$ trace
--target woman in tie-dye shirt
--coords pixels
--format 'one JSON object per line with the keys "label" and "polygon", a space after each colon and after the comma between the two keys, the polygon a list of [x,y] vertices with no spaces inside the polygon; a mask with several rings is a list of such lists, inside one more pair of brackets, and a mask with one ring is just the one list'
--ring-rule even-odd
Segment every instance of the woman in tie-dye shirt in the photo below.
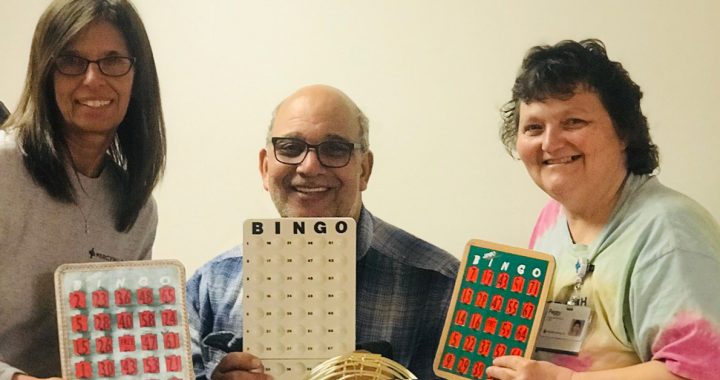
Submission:
{"label": "woman in tie-dye shirt", "polygon": [[[521,158],[534,182],[552,198],[541,213],[531,237],[531,248],[555,255],[557,266],[551,296],[555,302],[567,303],[572,295],[587,303],[592,312],[591,323],[578,356],[538,353],[534,360],[506,356],[496,359],[487,374],[501,380],[514,379],[557,380],[626,379],[637,380],[688,379],[699,380],[720,379],[720,228],[710,214],[695,201],[662,185],[654,175],[658,166],[658,151],[650,138],[647,121],[640,108],[641,92],[620,63],[608,60],[603,43],[594,39],[579,42],[563,41],[553,46],[539,46],[529,50],[513,89],[513,97],[503,110],[502,139],[508,150]],[[579,290],[574,289],[579,263],[590,263],[594,270],[586,275]]]}

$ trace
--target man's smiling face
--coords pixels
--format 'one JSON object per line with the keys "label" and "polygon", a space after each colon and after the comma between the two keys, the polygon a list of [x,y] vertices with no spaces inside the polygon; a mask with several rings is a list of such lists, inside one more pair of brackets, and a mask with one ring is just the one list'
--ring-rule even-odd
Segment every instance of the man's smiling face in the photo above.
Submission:
{"label": "man's smiling face", "polygon": [[[371,152],[354,151],[347,166],[339,168],[331,168],[323,166],[318,159],[317,150],[310,150],[302,163],[290,165],[279,162],[274,156],[272,144],[260,151],[260,167],[264,188],[269,191],[272,199],[281,216],[286,217],[349,217],[358,218],[362,204],[360,193],[366,189],[372,166],[372,156]],[[311,144],[319,144],[329,140],[360,143],[361,130],[358,120],[358,110],[344,94],[337,90],[326,86],[310,86],[300,90],[284,101],[277,110],[271,132],[272,137],[290,137],[299,139]]]}

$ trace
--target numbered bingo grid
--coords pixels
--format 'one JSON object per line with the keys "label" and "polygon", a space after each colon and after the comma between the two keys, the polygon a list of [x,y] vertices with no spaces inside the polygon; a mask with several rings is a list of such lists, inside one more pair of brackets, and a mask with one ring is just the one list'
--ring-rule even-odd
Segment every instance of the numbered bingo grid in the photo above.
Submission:
{"label": "numbered bingo grid", "polygon": [[261,358],[268,373],[278,380],[298,380],[315,366],[330,358],[352,352],[355,348],[355,324],[356,230],[355,220],[348,218],[282,218],[278,219],[247,220],[244,225],[243,309],[244,313],[243,350]]}
{"label": "numbered bingo grid", "polygon": [[160,380],[189,379],[193,378],[185,303],[185,272],[181,264],[173,260],[157,261],[68,264],[60,266],[55,272],[55,284],[62,369],[64,379],[156,379]]}
{"label": "numbered bingo grid", "polygon": [[554,257],[541,253],[479,240],[472,240],[468,244],[463,258],[434,364],[436,374],[448,379],[487,379],[485,371],[495,357],[506,355],[531,356],[542,319],[554,267]]}

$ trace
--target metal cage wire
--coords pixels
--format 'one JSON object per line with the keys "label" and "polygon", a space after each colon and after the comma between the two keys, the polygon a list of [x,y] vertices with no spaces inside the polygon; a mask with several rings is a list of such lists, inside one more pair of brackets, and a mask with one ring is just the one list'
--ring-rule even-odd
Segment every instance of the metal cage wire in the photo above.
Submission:
{"label": "metal cage wire", "polygon": [[383,357],[378,354],[356,352],[332,358],[318,365],[308,374],[304,378],[304,380],[402,380],[418,379],[413,373],[398,363],[390,359]]}

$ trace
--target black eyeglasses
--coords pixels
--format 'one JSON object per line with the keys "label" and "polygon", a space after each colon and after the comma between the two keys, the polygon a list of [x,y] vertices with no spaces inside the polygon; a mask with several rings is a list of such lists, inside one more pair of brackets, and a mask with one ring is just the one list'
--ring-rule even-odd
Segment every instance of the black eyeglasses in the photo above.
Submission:
{"label": "black eyeglasses", "polygon": [[297,165],[303,162],[307,155],[310,149],[314,149],[321,165],[330,168],[340,168],[346,166],[349,162],[354,151],[362,148],[362,144],[336,140],[331,140],[323,142],[319,144],[310,144],[300,139],[295,138],[273,137],[271,140],[273,147],[275,157],[279,162],[290,165]]}
{"label": "black eyeglasses", "polygon": [[58,71],[65,75],[75,76],[84,74],[87,70],[90,63],[94,63],[98,65],[100,72],[106,76],[115,77],[123,76],[129,72],[135,63],[135,57],[114,56],[110,56],[96,60],[89,60],[82,57],[71,55],[63,55],[54,58],[55,64]]}

